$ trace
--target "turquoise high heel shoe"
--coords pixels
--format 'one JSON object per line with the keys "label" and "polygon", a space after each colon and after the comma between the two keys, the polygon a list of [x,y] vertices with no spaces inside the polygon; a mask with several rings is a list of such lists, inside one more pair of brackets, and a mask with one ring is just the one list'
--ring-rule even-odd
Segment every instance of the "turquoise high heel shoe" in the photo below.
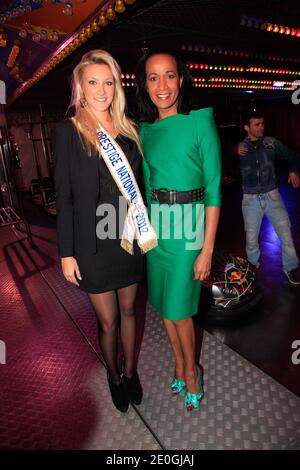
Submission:
{"label": "turquoise high heel shoe", "polygon": [[191,411],[194,409],[198,409],[200,405],[200,403],[203,398],[204,394],[202,381],[200,371],[198,366],[197,369],[197,374],[199,390],[197,393],[192,393],[187,390],[185,394],[185,398],[184,401],[187,411]]}
{"label": "turquoise high heel shoe", "polygon": [[171,390],[173,395],[177,395],[181,393],[186,387],[186,385],[185,381],[181,379],[176,379],[178,378],[174,377],[170,386]]}

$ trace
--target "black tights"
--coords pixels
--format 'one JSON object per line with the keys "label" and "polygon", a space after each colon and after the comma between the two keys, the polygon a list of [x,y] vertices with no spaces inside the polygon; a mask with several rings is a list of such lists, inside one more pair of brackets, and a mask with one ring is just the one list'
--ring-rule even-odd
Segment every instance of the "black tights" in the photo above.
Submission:
{"label": "black tights", "polygon": [[120,383],[120,374],[118,366],[117,351],[118,315],[118,302],[119,307],[121,322],[120,332],[125,362],[124,365],[124,372],[125,376],[131,378],[135,370],[134,358],[135,344],[136,326],[134,306],[137,288],[137,283],[117,290],[117,297],[115,291],[111,291],[99,294],[89,294],[89,297],[96,313],[99,325],[99,340],[102,354],[105,360],[110,380],[115,383]]}

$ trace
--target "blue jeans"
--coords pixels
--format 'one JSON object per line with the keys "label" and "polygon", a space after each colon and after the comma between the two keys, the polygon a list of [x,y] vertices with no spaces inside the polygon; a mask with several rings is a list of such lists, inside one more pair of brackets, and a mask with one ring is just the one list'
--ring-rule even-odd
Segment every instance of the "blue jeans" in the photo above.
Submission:
{"label": "blue jeans", "polygon": [[284,271],[290,271],[298,267],[299,261],[295,249],[291,233],[291,224],[285,207],[277,188],[271,191],[263,194],[243,194],[242,208],[246,235],[246,249],[247,257],[250,263],[256,266],[260,257],[260,252],[258,240],[263,217],[265,214],[273,226],[276,233],[281,243],[282,255],[282,263]]}

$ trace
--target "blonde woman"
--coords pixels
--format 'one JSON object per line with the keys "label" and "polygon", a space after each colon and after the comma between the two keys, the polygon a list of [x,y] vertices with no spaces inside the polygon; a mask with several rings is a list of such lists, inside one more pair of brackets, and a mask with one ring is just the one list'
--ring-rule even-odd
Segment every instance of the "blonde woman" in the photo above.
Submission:
{"label": "blonde woman", "polygon": [[[135,242],[133,246],[133,254],[127,253],[120,245],[120,235],[122,228],[119,223],[119,202],[121,194],[119,187],[105,161],[102,148],[99,133],[100,129],[109,136],[117,151],[110,154],[110,163],[115,164],[118,152],[126,159],[138,181],[141,160],[140,143],[134,123],[125,115],[125,98],[118,64],[110,54],[102,50],[94,50],[85,54],[73,71],[71,107],[74,107],[74,117],[61,122],[56,129],[54,144],[54,150],[56,166],[55,179],[58,215],[57,219],[58,241],[62,270],[66,279],[87,293],[98,319],[100,347],[107,367],[108,382],[114,404],[119,411],[126,412],[130,403],[140,404],[142,399],[142,390],[135,366],[135,340],[136,330],[134,306],[138,282],[143,279],[143,257]],[[124,358],[122,372],[118,367],[117,339],[119,313],[120,315],[120,334]]]}

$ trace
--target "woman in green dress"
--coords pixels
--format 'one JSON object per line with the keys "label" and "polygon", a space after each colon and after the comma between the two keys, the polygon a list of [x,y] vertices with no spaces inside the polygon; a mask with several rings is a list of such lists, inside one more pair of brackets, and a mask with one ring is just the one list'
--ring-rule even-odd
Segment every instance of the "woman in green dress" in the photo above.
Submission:
{"label": "woman in green dress", "polygon": [[159,240],[158,246],[147,254],[147,267],[149,300],[162,318],[175,358],[175,373],[170,387],[174,395],[185,391],[184,402],[187,410],[197,409],[203,396],[203,387],[199,369],[195,363],[195,335],[192,317],[198,310],[201,287],[201,281],[209,276],[214,245],[220,210],[220,187],[221,169],[220,146],[211,108],[190,111],[186,100],[189,83],[189,75],[185,64],[176,54],[160,51],[149,51],[140,59],[137,69],[137,102],[140,120],[140,134],[144,154],[143,165],[147,203],[151,221],[156,229]]}

